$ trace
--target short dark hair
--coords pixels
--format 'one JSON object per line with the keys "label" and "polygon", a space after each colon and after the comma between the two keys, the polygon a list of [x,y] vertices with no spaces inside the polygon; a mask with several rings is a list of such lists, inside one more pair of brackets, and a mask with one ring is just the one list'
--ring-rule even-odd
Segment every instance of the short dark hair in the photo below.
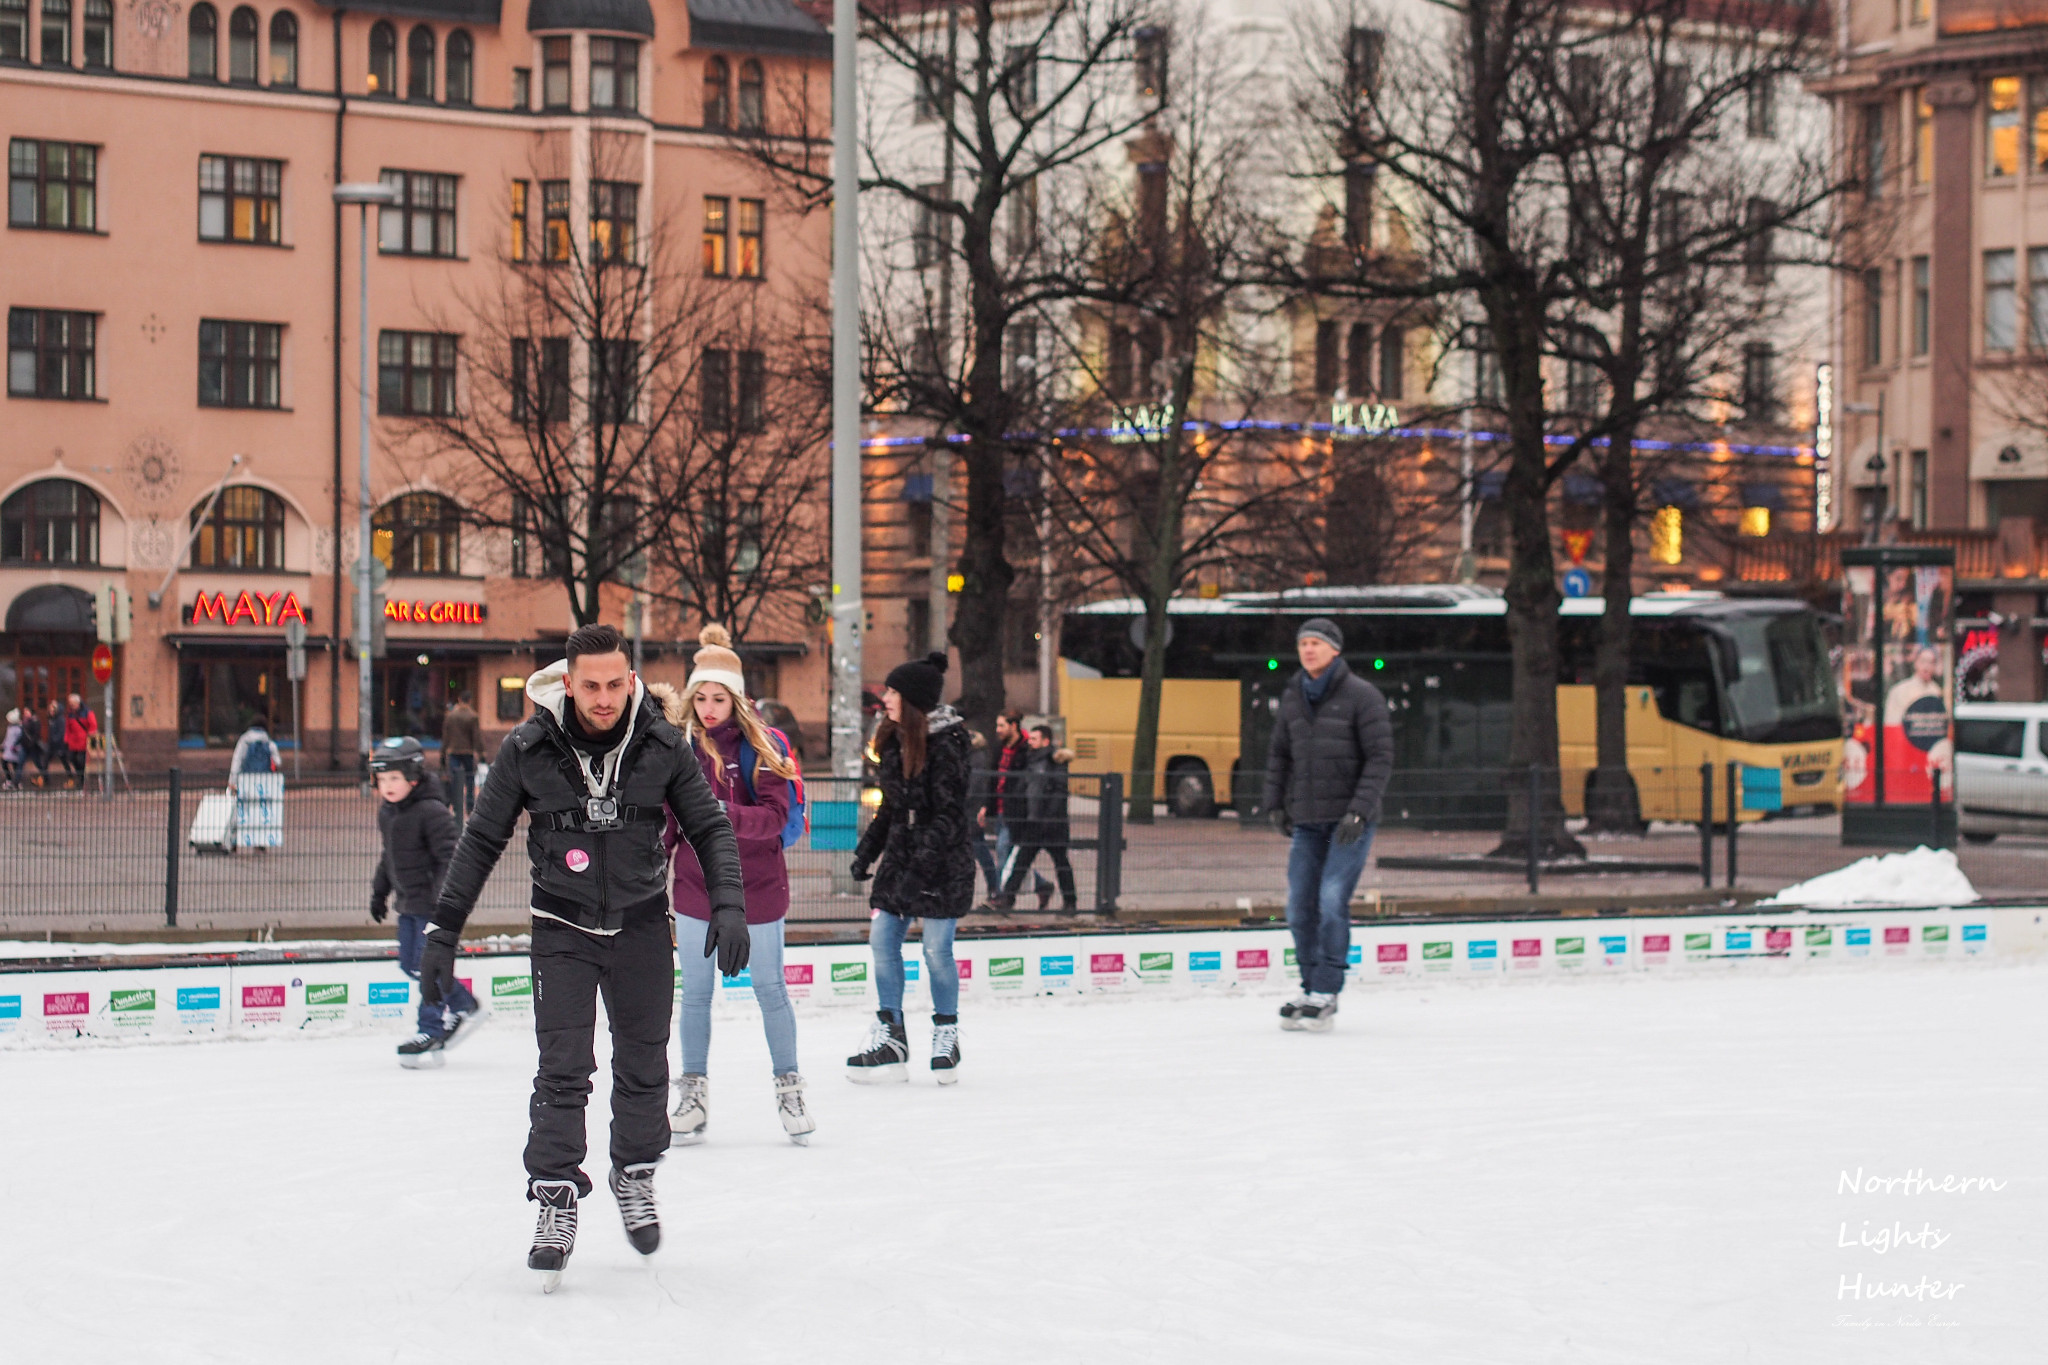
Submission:
{"label": "short dark hair", "polygon": [[1049,741],[1053,740],[1054,734],[1052,728],[1047,724],[1041,723],[1031,727],[1032,733],[1044,736]]}
{"label": "short dark hair", "polygon": [[458,700],[461,704],[468,705],[472,704],[473,700],[473,695],[471,691],[464,689],[458,695]]}
{"label": "short dark hair", "polygon": [[626,641],[622,633],[612,625],[599,623],[582,626],[570,633],[565,642],[565,657],[570,666],[582,656],[628,651]]}

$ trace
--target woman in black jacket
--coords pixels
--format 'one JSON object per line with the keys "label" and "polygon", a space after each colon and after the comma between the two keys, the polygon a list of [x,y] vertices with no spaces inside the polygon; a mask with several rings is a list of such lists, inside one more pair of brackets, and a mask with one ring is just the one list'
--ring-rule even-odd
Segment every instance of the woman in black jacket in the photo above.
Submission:
{"label": "woman in black jacket", "polygon": [[974,834],[967,817],[971,741],[958,713],[940,702],[947,660],[942,652],[904,664],[889,673],[883,697],[886,716],[874,743],[882,800],[854,853],[850,875],[858,882],[873,875],[871,940],[880,1008],[863,1051],[848,1059],[848,1078],[859,1083],[906,1082],[909,1050],[902,1006],[905,978],[902,951],[911,918],[922,919],[923,951],[934,1011],[931,1068],[941,1085],[957,1080],[959,975],[952,949],[956,921],[971,908],[975,886]]}

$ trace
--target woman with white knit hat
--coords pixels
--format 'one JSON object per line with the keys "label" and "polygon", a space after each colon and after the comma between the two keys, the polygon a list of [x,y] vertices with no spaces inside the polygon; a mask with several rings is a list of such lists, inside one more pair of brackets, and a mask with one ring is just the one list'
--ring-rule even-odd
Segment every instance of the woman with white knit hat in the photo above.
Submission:
{"label": "woman with white knit hat", "polygon": [[[789,903],[789,884],[782,840],[796,767],[784,746],[760,719],[746,695],[742,665],[725,628],[705,625],[685,693],[680,697],[663,684],[648,689],[661,698],[668,719],[686,735],[715,794],[723,802],[737,839],[743,871],[752,987],[760,1007],[771,1056],[779,1117],[791,1140],[803,1146],[816,1125],[805,1108],[796,1050],[796,1027],[783,972],[784,923]],[[680,1026],[682,1061],[678,1100],[671,1121],[671,1146],[702,1142],[708,1122],[708,1059],[715,980],[714,962],[697,952],[679,950],[683,996]],[[678,917],[708,922],[711,908],[700,864],[687,840],[673,838],[673,903]],[[678,942],[695,943],[702,935],[678,934]]]}

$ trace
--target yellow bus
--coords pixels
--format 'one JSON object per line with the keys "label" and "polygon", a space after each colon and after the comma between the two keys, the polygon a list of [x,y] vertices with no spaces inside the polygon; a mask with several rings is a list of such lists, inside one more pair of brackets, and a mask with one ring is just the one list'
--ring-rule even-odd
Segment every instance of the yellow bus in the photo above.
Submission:
{"label": "yellow bus", "polygon": [[[1499,774],[1510,744],[1511,662],[1503,598],[1492,589],[1454,585],[1308,589],[1175,600],[1170,610],[1155,789],[1175,814],[1200,818],[1230,804],[1249,814],[1256,804],[1278,696],[1297,669],[1293,632],[1310,616],[1328,616],[1341,626],[1348,665],[1386,693],[1394,719],[1396,761],[1389,810],[1401,819],[1470,818],[1476,802],[1505,809]],[[1630,763],[1643,819],[1694,821],[1700,815],[1700,765],[1713,762],[1720,792],[1729,761],[1750,766],[1758,805],[1768,805],[1769,773],[1777,773],[1777,803],[1785,810],[1839,810],[1842,718],[1824,619],[1804,602],[1672,591],[1635,598],[1627,725]],[[1063,620],[1059,666],[1060,695],[1076,771],[1128,771],[1135,728],[1144,622],[1138,602],[1124,598],[1075,608]],[[1561,605],[1558,706],[1565,801],[1571,814],[1582,814],[1585,784],[1596,758],[1593,655],[1603,601],[1579,597]]]}

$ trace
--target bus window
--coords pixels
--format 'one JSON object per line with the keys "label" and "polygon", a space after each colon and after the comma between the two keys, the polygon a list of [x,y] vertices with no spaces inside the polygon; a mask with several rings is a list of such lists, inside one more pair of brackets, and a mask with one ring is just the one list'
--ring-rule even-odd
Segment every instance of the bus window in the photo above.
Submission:
{"label": "bus window", "polygon": [[1716,615],[1707,626],[1720,644],[1728,735],[1757,743],[1781,743],[1838,739],[1841,735],[1838,695],[1817,621],[1811,614],[1778,612]]}
{"label": "bus window", "polygon": [[1631,684],[1651,687],[1661,716],[1668,721],[1719,736],[1722,730],[1719,690],[1707,638],[1695,623],[1681,619],[1653,623],[1637,620],[1632,642]]}

